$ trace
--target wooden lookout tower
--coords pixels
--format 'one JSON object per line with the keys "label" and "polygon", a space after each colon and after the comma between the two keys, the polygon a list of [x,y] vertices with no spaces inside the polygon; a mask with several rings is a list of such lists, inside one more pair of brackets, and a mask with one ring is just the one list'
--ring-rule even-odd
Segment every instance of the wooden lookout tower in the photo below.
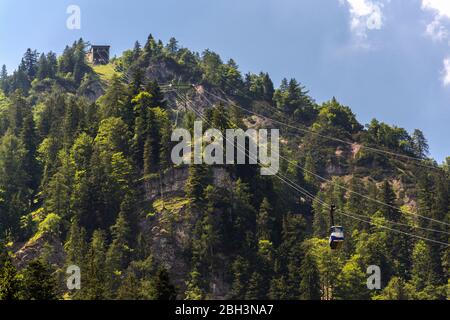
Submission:
{"label": "wooden lookout tower", "polygon": [[88,62],[94,65],[104,65],[109,63],[110,51],[110,46],[106,45],[92,45],[86,57]]}

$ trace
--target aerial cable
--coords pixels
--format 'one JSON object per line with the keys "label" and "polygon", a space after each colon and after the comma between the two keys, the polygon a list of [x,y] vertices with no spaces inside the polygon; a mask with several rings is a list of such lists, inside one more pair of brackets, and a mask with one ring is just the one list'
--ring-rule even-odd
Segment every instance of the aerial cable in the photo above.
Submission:
{"label": "aerial cable", "polygon": [[[314,131],[310,129],[303,129],[290,125],[286,123],[280,122],[270,118],[262,115],[256,114],[257,115],[268,119],[285,125],[289,127],[311,133],[319,136],[325,138],[352,145],[355,143],[329,136],[323,135]],[[411,160],[419,161],[419,163],[424,161],[424,159],[401,154],[380,149],[367,146],[361,145],[361,147],[375,152],[379,152],[391,155],[396,156],[407,158]],[[248,95],[240,89],[231,84],[228,79],[224,79],[230,87],[238,92],[243,96],[248,98]],[[228,101],[228,103],[235,105],[235,103],[227,97],[226,93],[221,89],[219,88]],[[283,118],[288,119],[280,111],[275,108],[273,108],[278,114],[282,115]],[[438,167],[421,164],[420,165],[434,169],[440,169]],[[243,109],[249,112],[251,111],[241,107]],[[223,98],[215,96],[219,99],[223,99]],[[236,106],[239,107],[241,106]]]}
{"label": "aerial cable", "polygon": [[[396,211],[419,217],[423,219],[448,226],[450,226],[450,224],[445,222],[421,215],[410,211],[402,210],[392,205],[383,202],[377,199],[375,199],[357,192],[341,185],[312,172],[301,166],[297,162],[289,160],[288,158],[281,156],[283,155],[278,154],[279,157],[283,159],[289,163],[294,165],[303,171],[312,175],[321,180],[332,184],[338,187],[351,193],[362,197],[366,199],[396,210]],[[209,103],[213,103],[206,97],[205,98]],[[436,232],[448,233],[442,231],[436,230]]]}
{"label": "aerial cable", "polygon": [[[431,239],[399,230],[387,227],[381,224],[366,220],[339,210],[336,211],[343,215],[359,221],[365,222],[365,223],[383,228],[388,230],[406,235],[420,239],[432,242],[447,246],[450,244],[439,241]],[[274,175],[287,185],[309,198],[313,201],[317,201],[319,204],[326,205],[328,208],[330,205],[323,201],[319,199],[303,188],[288,178],[279,173]],[[194,112],[198,116],[208,123],[210,122],[198,111],[194,107],[190,106],[189,101],[187,101],[188,108]],[[388,222],[401,225],[405,225],[403,224],[397,223],[392,221],[386,220]],[[244,150],[243,150],[249,158],[251,156]],[[415,226],[406,225],[406,226],[415,228]],[[183,99],[180,95],[179,99]]]}
{"label": "aerial cable", "polygon": [[[210,95],[223,102],[235,106],[240,109],[246,112],[266,119],[271,121],[275,123],[281,124],[289,128],[295,129],[306,133],[310,133],[317,136],[327,139],[353,146],[355,143],[334,137],[328,136],[314,131],[310,129],[300,128],[302,127],[294,126],[289,124],[272,118],[253,111],[249,110],[238,105],[234,102],[228,98],[225,99],[205,89],[204,91]],[[424,159],[419,158],[401,154],[364,145],[360,144],[361,148],[369,150],[377,153],[381,153],[389,155],[394,156],[405,158],[411,160],[418,161],[417,165],[428,168],[436,170],[441,170],[437,167],[423,164]]]}

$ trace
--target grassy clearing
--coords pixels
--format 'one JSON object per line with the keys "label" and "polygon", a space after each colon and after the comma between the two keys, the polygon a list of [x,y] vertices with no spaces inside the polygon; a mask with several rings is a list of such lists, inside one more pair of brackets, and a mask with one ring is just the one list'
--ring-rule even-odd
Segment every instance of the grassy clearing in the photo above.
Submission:
{"label": "grassy clearing", "polygon": [[102,80],[108,82],[112,79],[114,75],[120,76],[121,75],[120,73],[115,71],[115,65],[112,63],[105,65],[96,65],[90,66],[93,68],[94,72],[98,74],[101,79]]}
{"label": "grassy clearing", "polygon": [[160,199],[154,202],[153,206],[156,212],[160,213],[164,211],[166,211],[174,214],[178,214],[183,208],[189,204],[189,200],[184,198],[178,197],[173,197],[175,198],[165,199]]}

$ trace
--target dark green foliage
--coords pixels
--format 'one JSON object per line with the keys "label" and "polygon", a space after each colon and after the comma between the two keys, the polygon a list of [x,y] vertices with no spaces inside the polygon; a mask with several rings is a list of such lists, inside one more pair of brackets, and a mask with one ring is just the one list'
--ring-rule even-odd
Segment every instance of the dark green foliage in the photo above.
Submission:
{"label": "dark green foliage", "polygon": [[17,271],[10,258],[6,257],[4,258],[0,258],[0,300],[17,300],[20,298],[21,290],[21,282],[18,277]]}
{"label": "dark green foliage", "polygon": [[138,300],[141,298],[140,285],[139,280],[138,280],[133,272],[127,272],[126,276],[125,277],[122,282],[122,283],[117,292],[117,299],[120,300]]}
{"label": "dark green foliage", "polygon": [[301,270],[300,272],[301,276],[300,289],[299,287],[300,293],[300,298],[303,300],[320,300],[322,295],[321,294],[321,289],[319,283],[320,283],[319,278],[319,271],[315,262],[311,254],[306,254],[306,255],[301,265]]}
{"label": "dark green foliage", "polygon": [[3,65],[1,70],[0,73],[0,90],[2,90],[5,94],[9,93],[9,87],[10,87],[9,83],[8,74],[7,70],[6,65]]}
{"label": "dark green foliage", "polygon": [[85,280],[82,286],[80,293],[83,299],[92,300],[98,300],[107,299],[111,292],[107,292],[111,274],[105,272],[106,270],[106,247],[104,234],[100,231],[96,230],[93,234],[89,250],[85,259],[85,269],[83,273]]}
{"label": "dark green foliage", "polygon": [[24,167],[26,151],[22,142],[9,130],[0,141],[0,200],[0,210],[2,211],[0,215],[0,237],[4,237],[5,233],[9,233],[13,238],[19,237],[19,224],[21,216],[25,214],[28,207],[28,192],[27,183],[29,180]]}
{"label": "dark green foliage", "polygon": [[154,300],[176,300],[177,295],[177,291],[173,284],[171,283],[169,275],[166,269],[160,268],[156,274],[154,280],[154,287],[155,293]]}
{"label": "dark green foliage", "polygon": [[27,289],[23,291],[23,299],[28,300],[57,300],[56,284],[54,276],[50,267],[39,260],[31,261],[23,273],[23,286]]}
{"label": "dark green foliage", "polygon": [[232,299],[244,299],[247,288],[248,282],[250,279],[251,274],[250,273],[250,267],[248,262],[244,257],[238,256],[235,260],[232,265],[233,279],[232,285],[230,293]]}
{"label": "dark green foliage", "polygon": [[[66,297],[73,299],[220,299],[445,299],[450,270],[449,249],[425,239],[448,243],[448,229],[440,221],[449,222],[450,160],[436,168],[419,167],[416,161],[391,155],[397,153],[422,159],[429,166],[436,165],[428,158],[428,143],[420,129],[409,134],[406,130],[374,120],[364,128],[350,109],[334,99],[318,105],[298,81],[284,79],[277,89],[267,73],[248,74],[243,78],[235,61],[224,62],[218,54],[206,49],[201,55],[182,47],[174,37],[165,45],[150,34],[143,48],[139,43],[111,62],[116,74],[106,82],[85,61],[86,43],[81,39],[66,48],[61,56],[27,50],[17,70],[10,75],[4,66],[0,72],[0,240],[10,250],[25,242],[42,249],[38,260],[17,271],[3,246],[0,251],[0,299],[52,299]],[[258,165],[215,166],[197,165],[174,167],[171,162],[173,124],[192,130],[197,114],[186,109],[193,104],[212,126],[223,132],[231,128],[264,127],[281,129],[281,174],[311,194],[305,195],[275,177],[260,177]],[[73,265],[80,266],[82,273],[81,291],[57,293],[53,270],[44,261],[53,261],[58,239],[64,244],[66,258],[58,262],[58,289],[64,290],[64,268]],[[328,241],[330,229],[329,206],[337,205],[336,223],[345,227],[346,240],[341,251],[330,251]],[[380,266],[382,275],[382,291],[369,292],[366,287],[366,268],[370,265]],[[425,241],[388,230],[384,226],[423,237]],[[245,110],[274,118],[272,123]],[[374,148],[388,151],[384,155]],[[359,221],[348,215],[358,215]],[[235,104],[225,102],[232,98]]]}

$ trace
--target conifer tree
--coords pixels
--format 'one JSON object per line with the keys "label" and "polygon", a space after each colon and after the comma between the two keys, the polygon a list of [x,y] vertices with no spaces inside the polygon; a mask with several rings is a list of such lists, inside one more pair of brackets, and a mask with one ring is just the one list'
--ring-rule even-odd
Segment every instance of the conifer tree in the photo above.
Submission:
{"label": "conifer tree", "polygon": [[10,258],[6,257],[4,261],[0,261],[0,300],[19,300],[21,293],[21,283],[18,276],[17,271]]}
{"label": "conifer tree", "polygon": [[8,94],[9,92],[9,83],[8,74],[7,70],[6,65],[2,65],[2,68],[0,72],[0,90],[2,90],[4,94]]}
{"label": "conifer tree", "polygon": [[86,259],[86,270],[84,271],[85,279],[84,284],[80,293],[83,299],[92,300],[98,300],[107,299],[109,295],[107,291],[109,284],[108,280],[110,275],[106,273],[106,267],[105,262],[106,258],[105,239],[103,232],[96,230],[93,234],[91,244]]}
{"label": "conifer tree", "polygon": [[257,239],[260,240],[269,240],[269,242],[272,238],[271,235],[273,220],[272,214],[272,210],[268,201],[267,198],[264,198],[262,204],[261,203],[259,214],[257,220]]}
{"label": "conifer tree", "polygon": [[233,278],[232,284],[230,292],[230,298],[235,299],[244,299],[248,283],[250,279],[251,274],[250,273],[250,268],[249,263],[246,259],[239,255],[232,264]]}
{"label": "conifer tree", "polygon": [[300,291],[300,298],[303,300],[320,300],[321,298],[320,278],[318,268],[316,263],[311,253],[307,253],[304,258],[300,268],[301,279],[299,291]]}
{"label": "conifer tree", "polygon": [[38,139],[33,118],[33,115],[30,113],[24,117],[23,123],[23,127],[21,128],[20,137],[22,141],[24,147],[26,151],[23,167],[28,179],[27,186],[30,190],[37,190],[40,173],[39,167],[35,155],[36,155]]}
{"label": "conifer tree", "polygon": [[155,276],[154,281],[155,296],[154,299],[157,300],[170,300],[168,301],[176,300],[177,295],[177,291],[174,285],[171,283],[170,278],[168,271],[164,268],[160,268]]}
{"label": "conifer tree", "polygon": [[81,267],[85,261],[84,259],[87,253],[87,245],[85,237],[86,237],[86,233],[84,229],[79,226],[78,220],[75,216],[72,220],[67,240],[64,246],[65,251],[67,255],[66,262],[67,265],[77,265]]}
{"label": "conifer tree", "polygon": [[188,300],[202,300],[205,298],[205,294],[203,290],[201,288],[201,275],[198,271],[194,270],[190,273],[190,279],[187,283],[187,288],[185,294],[185,299]]}
{"label": "conifer tree", "polygon": [[131,250],[128,241],[130,237],[130,230],[128,222],[124,213],[121,212],[118,217],[115,225],[111,227],[112,242],[108,250],[106,257],[106,263],[111,272],[118,272],[127,268],[131,254]]}
{"label": "conifer tree", "polygon": [[117,292],[117,299],[120,300],[137,300],[141,299],[141,288],[140,283],[133,271],[128,271],[123,279],[119,288]]}
{"label": "conifer tree", "polygon": [[141,44],[140,45],[139,41],[136,41],[134,45],[132,57],[133,61],[134,62],[138,60],[140,56],[142,51]]}
{"label": "conifer tree", "polygon": [[55,279],[49,266],[39,260],[33,260],[27,267],[24,271],[23,276],[23,284],[24,288],[23,293],[23,298],[26,300],[57,300],[57,292]]}
{"label": "conifer tree", "polygon": [[428,245],[424,241],[420,240],[416,244],[413,251],[412,258],[412,282],[416,290],[420,291],[424,290],[427,285],[431,285],[436,283],[436,276],[433,269],[433,264],[431,260],[431,251]]}
{"label": "conifer tree", "polygon": [[249,281],[248,286],[245,297],[246,300],[263,300],[265,297],[265,293],[262,286],[263,278],[258,272],[254,272],[251,277]]}
{"label": "conifer tree", "polygon": [[0,235],[4,235],[7,230],[15,237],[19,236],[20,223],[20,217],[25,214],[28,207],[27,197],[28,193],[27,186],[28,178],[23,166],[25,161],[26,151],[21,141],[9,130],[0,140],[0,189],[4,204],[4,210],[0,216]]}

